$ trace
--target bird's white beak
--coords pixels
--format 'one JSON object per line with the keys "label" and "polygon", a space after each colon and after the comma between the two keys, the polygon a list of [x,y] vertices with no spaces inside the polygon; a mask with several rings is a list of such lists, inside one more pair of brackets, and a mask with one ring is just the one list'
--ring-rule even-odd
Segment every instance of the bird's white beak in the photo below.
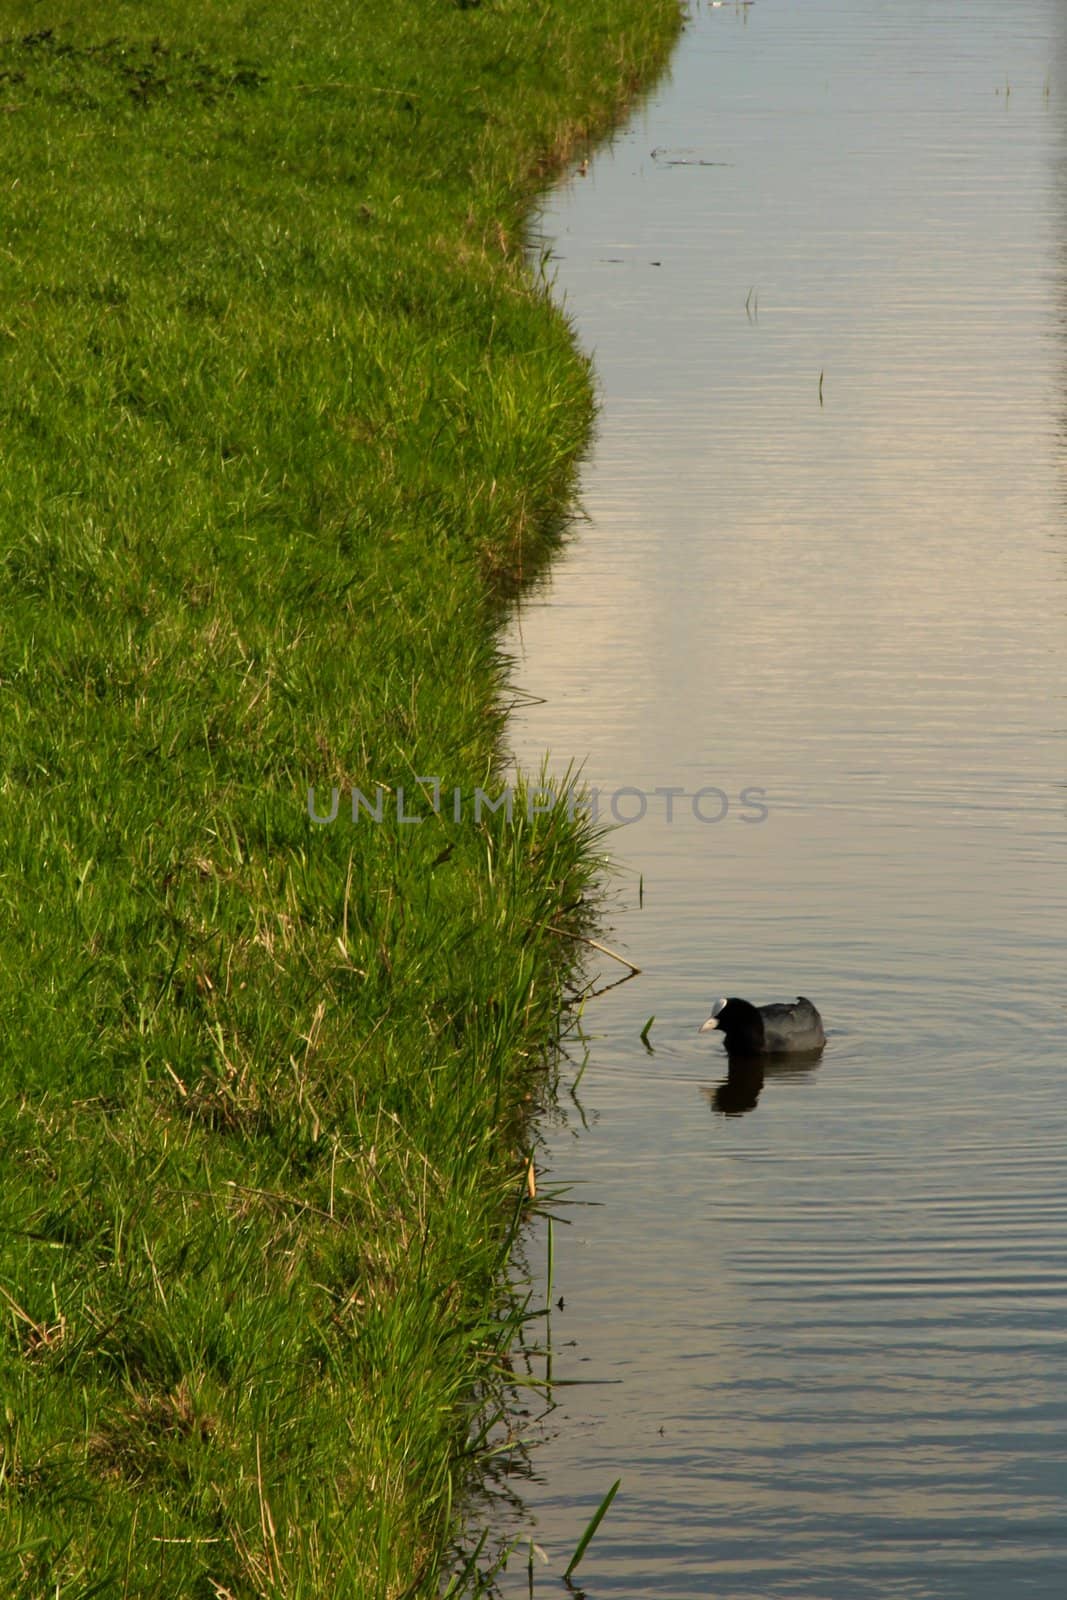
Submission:
{"label": "bird's white beak", "polygon": [[727,998],[720,998],[713,1006],[711,1015],[698,1031],[702,1032],[720,1029],[718,1018],[727,1005]]}

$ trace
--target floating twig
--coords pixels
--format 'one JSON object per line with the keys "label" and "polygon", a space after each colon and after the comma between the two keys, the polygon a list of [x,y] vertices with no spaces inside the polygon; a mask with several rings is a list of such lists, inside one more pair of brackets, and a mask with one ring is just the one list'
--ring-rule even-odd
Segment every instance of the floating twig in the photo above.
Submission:
{"label": "floating twig", "polygon": [[616,952],[597,940],[547,924],[541,924],[550,932],[583,943],[625,966],[629,968],[632,975],[640,974],[641,969],[626,957]]}

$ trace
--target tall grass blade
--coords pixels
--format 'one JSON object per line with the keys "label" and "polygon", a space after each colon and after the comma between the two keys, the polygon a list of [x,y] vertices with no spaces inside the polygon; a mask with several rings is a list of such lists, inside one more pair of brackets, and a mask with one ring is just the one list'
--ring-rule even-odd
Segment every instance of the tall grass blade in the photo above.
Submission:
{"label": "tall grass blade", "polygon": [[616,1480],[604,1497],[586,1528],[564,1573],[564,1580],[568,1579],[577,1568],[615,1497],[621,1483],[621,1478]]}

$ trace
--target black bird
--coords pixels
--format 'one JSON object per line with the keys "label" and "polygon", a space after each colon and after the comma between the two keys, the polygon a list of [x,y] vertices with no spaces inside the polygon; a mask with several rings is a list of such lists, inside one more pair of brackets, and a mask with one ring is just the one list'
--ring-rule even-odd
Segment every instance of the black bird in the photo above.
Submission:
{"label": "black bird", "polygon": [[743,999],[732,997],[716,1001],[709,1018],[698,1031],[719,1030],[723,1035],[728,1054],[749,1058],[788,1053],[811,1052],[821,1049],[825,1043],[825,1033],[819,1013],[810,1000],[802,997],[791,1003],[775,1003],[757,1007]]}

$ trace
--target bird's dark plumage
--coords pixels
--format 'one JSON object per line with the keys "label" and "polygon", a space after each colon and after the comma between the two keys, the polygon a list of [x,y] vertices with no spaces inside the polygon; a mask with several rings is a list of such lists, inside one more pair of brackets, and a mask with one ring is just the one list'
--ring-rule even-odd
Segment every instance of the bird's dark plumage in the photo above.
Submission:
{"label": "bird's dark plumage", "polygon": [[717,1001],[708,1020],[702,1025],[701,1032],[716,1030],[722,1033],[727,1051],[733,1055],[756,1056],[819,1050],[825,1043],[825,1033],[820,1015],[810,1000],[802,997],[791,1003],[775,1003],[757,1007],[740,998],[732,997]]}

